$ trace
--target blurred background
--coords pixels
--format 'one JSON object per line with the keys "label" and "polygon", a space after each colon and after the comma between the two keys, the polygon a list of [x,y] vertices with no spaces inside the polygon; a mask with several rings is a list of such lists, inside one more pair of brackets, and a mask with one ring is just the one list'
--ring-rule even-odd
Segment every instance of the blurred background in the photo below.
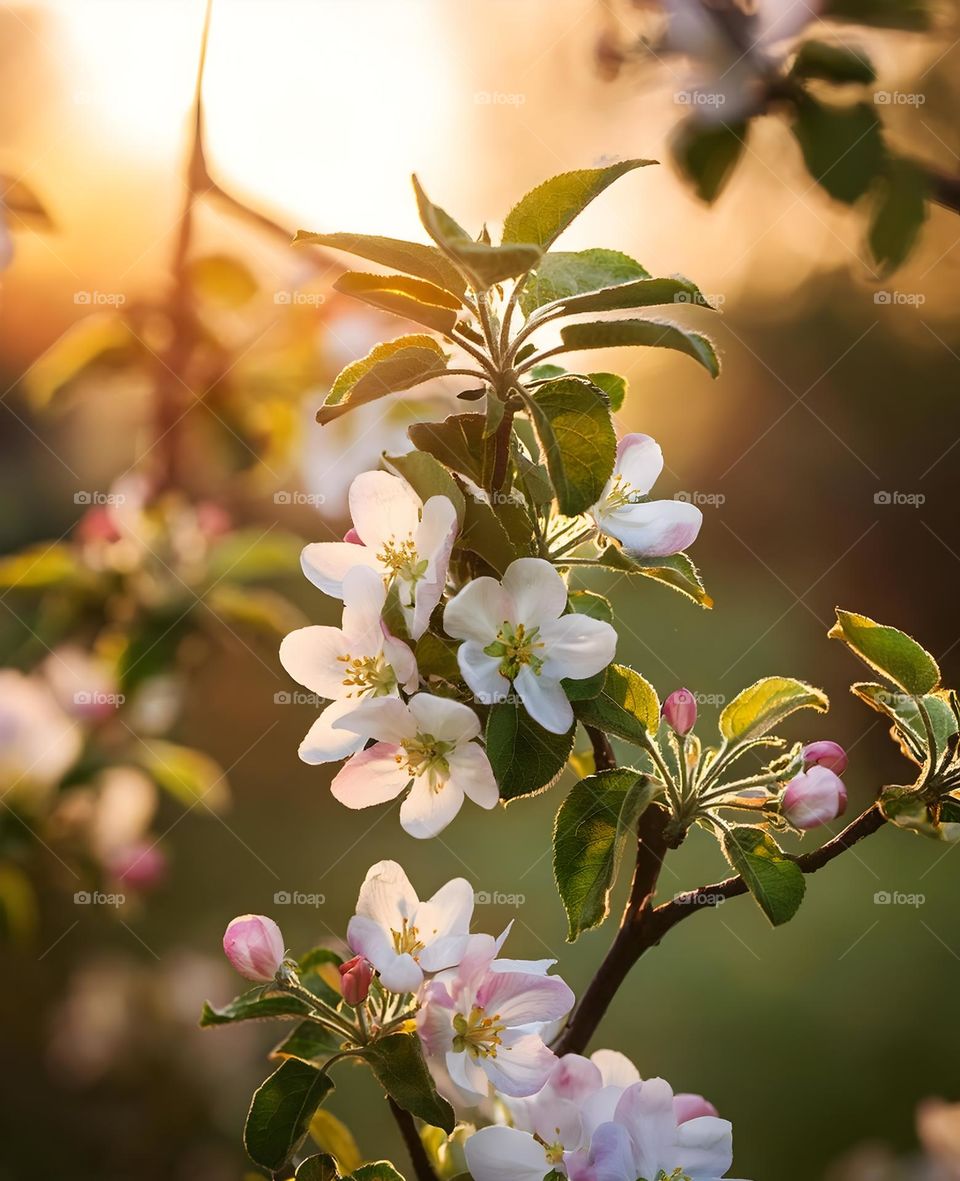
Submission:
{"label": "blurred background", "polygon": [[[447,413],[456,388],[431,387],[320,429],[312,415],[337,370],[399,327],[330,293],[341,259],[288,248],[294,229],[351,230],[422,239],[408,174],[469,228],[496,227],[517,197],[551,174],[634,156],[668,158],[687,66],[654,53],[611,74],[600,54],[613,22],[625,37],[643,9],[584,0],[486,0],[215,0],[204,83],[206,196],[183,194],[203,12],[201,0],[68,0],[0,5],[2,157],[13,242],[0,310],[0,605],[0,768],[6,787],[0,818],[2,1179],[68,1175],[76,1181],[226,1181],[249,1172],[239,1141],[247,1103],[282,1029],[197,1030],[201,1001],[224,1002],[238,989],[219,947],[226,921],[241,911],[273,914],[294,950],[340,939],[368,864],[395,857],[424,895],[461,873],[485,896],[476,925],[495,932],[514,918],[513,956],[550,956],[579,993],[613,933],[605,926],[569,948],[550,866],[550,824],[564,788],[459,822],[429,844],[405,836],[393,812],[347,813],[328,794],[329,771],[300,764],[296,747],[315,714],[276,661],[278,637],[301,621],[335,622],[338,608],[298,576],[299,544],[341,536],[348,481],[402,441],[407,421]],[[653,583],[598,577],[586,583],[611,594],[622,630],[620,654],[665,693],[686,684],[711,708],[759,676],[779,672],[821,684],[834,700],[828,719],[793,723],[795,736],[836,738],[851,751],[852,810],[911,773],[879,722],[847,693],[859,667],[826,633],[838,604],[916,634],[956,685],[960,663],[954,596],[960,555],[957,509],[960,219],[934,207],[906,266],[882,278],[867,259],[859,211],[835,204],[810,180],[790,132],[773,116],[754,121],[747,155],[716,205],[701,205],[669,164],[631,174],[590,207],[564,245],[624,249],[656,274],[688,274],[723,312],[679,311],[717,339],[725,369],[716,383],[678,356],[627,352],[602,361],[631,379],[618,426],[657,437],[668,462],[657,493],[695,497],[706,519],[693,553],[717,605],[706,612]],[[928,1100],[959,1100],[957,861],[951,847],[883,831],[812,879],[799,917],[776,932],[744,898],[686,922],[637,967],[596,1041],[628,1052],[642,1072],[709,1096],[735,1125],[736,1174],[760,1181],[877,1181],[946,1175],[919,1161],[915,1111]],[[889,138],[949,170],[960,160],[956,15],[948,5],[933,30],[864,32],[885,89],[924,97],[885,112]],[[346,1071],[330,1106],[353,1127],[365,1157],[404,1156],[368,1076]],[[725,876],[715,844],[694,834],[662,876],[664,894]]]}

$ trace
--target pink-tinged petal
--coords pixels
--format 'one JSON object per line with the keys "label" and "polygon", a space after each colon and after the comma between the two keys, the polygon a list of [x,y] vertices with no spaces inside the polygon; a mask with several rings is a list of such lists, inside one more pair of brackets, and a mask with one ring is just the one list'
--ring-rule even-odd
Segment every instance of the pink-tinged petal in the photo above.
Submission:
{"label": "pink-tinged petal", "polygon": [[661,1169],[670,1172],[681,1162],[667,1159],[676,1141],[676,1122],[673,1110],[673,1091],[663,1079],[656,1078],[632,1085],[624,1091],[616,1107],[615,1121],[625,1127],[630,1135],[639,1177],[656,1177]]}
{"label": "pink-tinged petal", "polygon": [[501,1042],[496,1055],[479,1059],[478,1063],[497,1091],[507,1096],[520,1098],[532,1095],[542,1089],[557,1058],[537,1034],[521,1034],[507,1029],[501,1036]]}
{"label": "pink-tinged petal", "polygon": [[399,745],[405,738],[412,737],[416,728],[407,706],[396,697],[367,698],[352,703],[353,708],[343,714],[336,728],[393,745]]}
{"label": "pink-tinged petal", "polygon": [[639,433],[632,433],[624,436],[618,443],[615,472],[620,475],[633,491],[642,495],[647,495],[660,475],[664,465],[662,451],[658,443],[650,436]]}
{"label": "pink-tinged petal", "polygon": [[827,767],[816,764],[792,778],[785,789],[782,801],[782,810],[787,819],[799,829],[807,830],[829,822],[844,813],[847,803],[847,792],[842,780]]}
{"label": "pink-tinged petal", "polygon": [[419,682],[419,673],[414,653],[406,643],[393,637],[384,628],[382,642],[383,654],[393,670],[399,685],[405,692],[410,693],[415,691]]}
{"label": "pink-tinged petal", "polygon": [[[497,957],[490,965],[490,972],[531,974],[543,976],[547,974],[550,968],[556,964],[556,959],[548,958],[537,960],[502,958]],[[498,951],[505,938],[505,934],[500,937]]]}
{"label": "pink-tinged petal", "polygon": [[528,664],[520,668],[514,684],[528,714],[545,729],[556,734],[567,734],[574,721],[573,710],[559,682],[535,674]]}
{"label": "pink-tinged petal", "polygon": [[380,970],[393,960],[396,954],[390,934],[380,923],[365,915],[356,914],[350,919],[347,929],[347,944],[354,953],[363,955],[368,959]]}
{"label": "pink-tinged petal", "polygon": [[487,754],[477,743],[469,743],[461,746],[447,757],[450,770],[451,781],[474,803],[487,810],[494,808],[499,801],[499,790]]}
{"label": "pink-tinged petal", "polygon": [[418,839],[430,839],[445,829],[457,815],[463,803],[463,791],[450,780],[437,789],[431,787],[426,774],[415,779],[411,788],[400,807],[400,824],[408,834]]}
{"label": "pink-tinged petal", "polygon": [[455,1011],[452,1000],[444,987],[440,984],[434,982],[426,985],[422,999],[422,1006],[417,1015],[417,1031],[426,1053],[431,1056],[438,1057],[448,1051],[452,1043],[453,1033],[452,1018]]}
{"label": "pink-tinged petal", "polygon": [[802,749],[802,757],[805,765],[817,764],[825,767],[837,775],[841,777],[848,765],[848,757],[846,751],[837,743],[830,740],[819,740],[805,745]]}
{"label": "pink-tinged petal", "polygon": [[367,566],[383,575],[384,571],[373,550],[343,542],[320,542],[308,544],[301,553],[301,567],[308,580],[325,593],[336,598],[343,598],[343,579],[350,570],[359,565]]}
{"label": "pink-tinged petal", "polygon": [[558,1059],[548,1081],[549,1089],[558,1097],[576,1102],[601,1089],[603,1082],[600,1068],[590,1059],[578,1054],[569,1053]]}
{"label": "pink-tinged petal", "polygon": [[367,644],[379,645],[381,634],[381,618],[386,596],[386,588],[380,572],[366,565],[352,567],[342,579],[344,608],[342,619],[342,629],[345,636],[367,639]]}
{"label": "pink-tinged petal", "polygon": [[476,1002],[489,1014],[497,1014],[508,1027],[548,1021],[564,1016],[573,1006],[575,998],[573,992],[561,978],[534,974],[490,972],[477,991]]}
{"label": "pink-tinged petal", "polygon": [[489,971],[490,965],[499,950],[503,940],[498,941],[488,934],[479,933],[470,936],[465,950],[461,958],[457,974],[459,980],[464,986],[472,995],[483,981]]}
{"label": "pink-tinged petal", "polygon": [[480,1130],[467,1140],[464,1149],[469,1172],[475,1181],[542,1181],[552,1166],[547,1160],[544,1149],[529,1133],[505,1126],[490,1126]]}
{"label": "pink-tinged petal", "polygon": [[511,563],[503,576],[502,585],[512,604],[511,621],[531,628],[560,617],[567,605],[567,590],[563,580],[551,563],[542,558],[520,558]]}
{"label": "pink-tinged petal", "polygon": [[510,620],[511,604],[499,582],[490,576],[482,576],[467,583],[445,606],[443,621],[444,631],[453,638],[474,641],[482,648],[493,641],[504,623]]}
{"label": "pink-tinged petal", "polygon": [[684,1122],[677,1130],[678,1153],[675,1164],[683,1167],[693,1180],[722,1178],[732,1165],[732,1126],[729,1121],[708,1116],[703,1116]]}
{"label": "pink-tinged petal", "polygon": [[541,675],[553,680],[565,678],[580,679],[591,677],[606,668],[614,658],[617,642],[617,631],[608,623],[577,613],[572,613],[541,627],[541,637],[544,643],[542,654],[543,663]]}
{"label": "pink-tinged petal", "polygon": [[278,925],[267,916],[247,914],[233,919],[227,926],[223,939],[224,952],[235,969],[248,980],[263,983],[272,981],[281,965],[285,954],[284,940]]}
{"label": "pink-tinged petal", "polygon": [[499,671],[500,658],[488,656],[479,642],[468,640],[460,645],[457,651],[458,664],[465,681],[478,700],[485,704],[491,704],[505,699],[509,693],[510,683]]}
{"label": "pink-tinged petal", "polygon": [[633,1181],[637,1171],[632,1145],[627,1131],[617,1123],[607,1122],[596,1129],[587,1152],[578,1154],[569,1171],[570,1181]]}
{"label": "pink-tinged petal", "polygon": [[288,674],[300,684],[322,697],[332,699],[344,696],[347,690],[343,683],[344,673],[343,659],[349,652],[344,634],[341,630],[333,627],[313,625],[298,629],[290,633],[282,640],[279,651],[280,662]]}
{"label": "pink-tinged petal", "polygon": [[418,732],[430,734],[444,742],[465,743],[481,734],[481,726],[478,716],[469,706],[451,699],[427,693],[419,693],[409,701],[410,712],[416,721]]}
{"label": "pink-tinged petal", "polygon": [[604,1086],[617,1086],[624,1088],[640,1081],[639,1071],[627,1056],[617,1051],[603,1049],[594,1052],[591,1056],[591,1060],[600,1070]]}
{"label": "pink-tinged petal", "polygon": [[356,708],[356,703],[345,698],[328,704],[310,728],[300,745],[298,755],[303,762],[314,765],[338,761],[361,751],[366,737],[338,727],[341,718]]}
{"label": "pink-tinged petal", "polygon": [[[420,932],[421,940],[430,945],[434,941],[447,936],[464,936],[468,934],[474,906],[474,891],[470,883],[464,878],[457,878],[449,881],[436,892],[430,899],[420,903],[415,912],[414,922]],[[450,964],[442,964],[428,970],[437,970]]]}
{"label": "pink-tinged petal", "polygon": [[689,502],[676,500],[661,500],[623,506],[596,519],[602,532],[619,540],[628,555],[639,557],[661,557],[674,555],[689,547],[696,539],[702,524],[702,514],[699,508]]}
{"label": "pink-tinged petal", "polygon": [[357,476],[351,485],[349,493],[349,506],[355,529],[363,543],[375,551],[386,542],[394,541],[400,543],[412,539],[418,526],[421,501],[411,487],[401,478],[382,471],[367,471]]}
{"label": "pink-tinged petal", "polygon": [[384,743],[379,743],[352,756],[331,782],[331,792],[339,802],[352,809],[360,809],[384,803],[395,798],[403,791],[409,781],[410,775],[397,761],[397,747]]}
{"label": "pink-tinged petal", "polygon": [[718,1113],[714,1105],[700,1095],[692,1093],[679,1093],[674,1096],[673,1104],[675,1117],[678,1125],[703,1116],[718,1117]]}
{"label": "pink-tinged petal", "polygon": [[424,971],[430,973],[440,972],[455,967],[459,962],[465,950],[469,936],[466,934],[439,936],[426,946],[419,956],[419,962]]}
{"label": "pink-tinged petal", "polygon": [[584,1139],[588,1141],[596,1129],[602,1124],[613,1120],[616,1112],[617,1106],[624,1091],[624,1086],[608,1084],[581,1101],[580,1110]]}
{"label": "pink-tinged petal", "polygon": [[[400,929],[405,918],[411,920],[416,913],[419,903],[418,897],[404,870],[396,861],[383,860],[370,867],[360,888],[355,913],[375,921],[385,932]],[[356,952],[366,949],[351,945]]]}

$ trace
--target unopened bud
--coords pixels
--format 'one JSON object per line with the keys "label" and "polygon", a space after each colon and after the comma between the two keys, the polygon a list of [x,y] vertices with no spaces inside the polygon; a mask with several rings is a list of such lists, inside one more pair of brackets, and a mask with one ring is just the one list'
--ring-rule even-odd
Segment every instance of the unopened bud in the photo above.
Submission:
{"label": "unopened bud", "polygon": [[835,819],[845,811],[847,804],[847,794],[845,786],[839,777],[825,766],[815,765],[793,777],[788,783],[784,793],[781,806],[783,814],[798,829],[811,829]]}
{"label": "unopened bud", "polygon": [[362,546],[364,544],[357,531],[353,526],[344,534],[343,540],[348,543]]}
{"label": "unopened bud", "polygon": [[260,983],[272,982],[284,959],[285,949],[283,937],[279,927],[273,920],[266,916],[246,914],[233,919],[227,927],[223,941],[224,952],[235,969],[248,980]]}
{"label": "unopened bud", "polygon": [[802,750],[803,763],[807,767],[817,765],[825,767],[838,776],[842,775],[848,766],[848,758],[844,748],[835,742],[828,740],[820,740],[805,745]]}
{"label": "unopened bud", "polygon": [[345,1001],[352,1006],[357,1006],[365,1000],[368,994],[374,970],[373,965],[362,955],[357,955],[339,966],[341,992]]}
{"label": "unopened bud", "polygon": [[690,733],[696,724],[697,716],[697,703],[693,695],[689,690],[681,688],[672,692],[664,701],[661,712],[664,719],[679,736],[683,737]]}

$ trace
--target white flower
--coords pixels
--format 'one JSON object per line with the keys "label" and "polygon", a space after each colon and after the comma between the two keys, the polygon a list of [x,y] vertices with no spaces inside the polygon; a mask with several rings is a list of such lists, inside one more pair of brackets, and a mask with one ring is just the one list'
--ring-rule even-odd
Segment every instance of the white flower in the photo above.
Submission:
{"label": "white flower", "polygon": [[350,486],[349,501],[354,530],[361,544],[344,541],[307,544],[300,559],[305,574],[318,588],[334,597],[343,598],[343,580],[348,571],[359,564],[377,570],[386,585],[395,584],[399,593],[400,603],[410,635],[416,640],[423,634],[444,590],[451,551],[457,532],[456,512],[451,501],[445,496],[432,496],[424,504],[405,481],[386,472],[375,471],[359,474]]}
{"label": "white flower", "polygon": [[491,809],[498,803],[499,791],[485,751],[473,741],[480,733],[480,722],[475,712],[463,703],[421,692],[406,704],[395,698],[368,699],[333,725],[335,729],[345,729],[366,739],[375,738],[375,744],[353,755],[334,779],[330,789],[337,800],[351,808],[362,808],[392,800],[410,787],[400,809],[400,824],[412,837],[433,837],[448,825],[458,813],[465,795],[482,808]]}
{"label": "white flower", "polygon": [[473,935],[456,969],[443,974],[426,986],[423,1005],[417,1018],[420,1037],[428,1056],[442,1057],[451,1079],[463,1092],[478,1099],[486,1097],[491,1085],[504,1095],[518,1097],[534,1094],[543,1087],[557,1059],[539,1035],[545,1025],[564,1016],[573,1006],[575,996],[563,980],[545,974],[552,961],[498,960],[497,955],[505,935],[499,941],[488,935]]}
{"label": "white flower", "polygon": [[337,721],[355,708],[361,698],[398,695],[400,687],[410,692],[416,688],[418,678],[415,657],[406,644],[390,635],[381,619],[387,591],[379,574],[364,565],[349,570],[343,580],[344,608],[341,627],[307,626],[287,635],[280,645],[280,662],[293,679],[320,696],[331,700],[308,732],[299,749],[300,758],[306,763],[317,764],[342,759],[363,748],[364,736],[333,728]]}
{"label": "white flower", "polygon": [[421,902],[403,870],[395,861],[381,861],[369,869],[359,894],[356,911],[348,926],[347,942],[355,953],[364,955],[375,967],[385,988],[396,993],[417,992],[423,983],[424,975],[456,966],[466,947],[474,902],[473,888],[464,878],[457,878],[448,882],[428,900]]}
{"label": "white flower", "polygon": [[81,732],[76,722],[63,711],[48,684],[38,677],[31,677],[13,669],[2,669],[0,673],[0,794],[7,793],[8,804],[16,799],[28,802],[37,795],[45,798],[80,755],[82,744]]}
{"label": "white flower", "polygon": [[545,729],[558,734],[566,733],[573,723],[573,711],[560,683],[562,678],[585,679],[601,671],[613,660],[617,639],[615,630],[608,624],[578,613],[563,614],[567,604],[567,587],[551,563],[539,558],[520,558],[509,565],[501,583],[490,577],[478,577],[466,585],[445,607],[443,626],[448,635],[466,641],[458,648],[458,664],[466,682],[479,700],[489,704],[506,698],[512,681],[528,713]]}
{"label": "white flower", "polygon": [[664,463],[661,448],[651,437],[641,434],[628,434],[618,443],[616,465],[600,499],[589,511],[600,531],[620,541],[626,554],[641,557],[661,557],[676,554],[694,542],[702,523],[702,513],[694,504],[678,500],[649,501],[647,495],[661,473]]}

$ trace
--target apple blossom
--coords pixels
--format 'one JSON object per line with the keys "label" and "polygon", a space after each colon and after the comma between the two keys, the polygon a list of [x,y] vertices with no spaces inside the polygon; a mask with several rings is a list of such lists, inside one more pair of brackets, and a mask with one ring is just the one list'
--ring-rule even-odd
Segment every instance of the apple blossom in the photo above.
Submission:
{"label": "apple blossom", "polygon": [[557,1059],[536,1030],[568,1013],[574,1002],[573,993],[562,979],[545,974],[553,961],[497,960],[501,942],[488,935],[473,935],[457,967],[430,982],[424,990],[424,1003],[417,1018],[420,1037],[428,1056],[441,1057],[454,1084],[466,1094],[479,1098],[487,1096],[491,1085],[504,1096],[521,1097],[534,1094],[543,1087]]}
{"label": "apple blossom", "polygon": [[842,815],[847,805],[847,792],[842,780],[826,766],[814,765],[794,776],[787,785],[782,800],[782,810],[785,817],[798,829],[810,829],[828,822]]}
{"label": "apple blossom", "polygon": [[267,916],[247,914],[235,918],[229,923],[223,938],[224,951],[232,966],[245,978],[258,983],[271,983],[284,960],[285,950],[283,936],[277,924]]}
{"label": "apple blossom", "polygon": [[289,675],[313,692],[331,701],[314,723],[298,749],[303,762],[317,764],[342,759],[360,750],[365,740],[361,735],[334,728],[336,722],[364,698],[398,694],[401,687],[410,692],[417,686],[417,665],[410,647],[390,634],[381,618],[387,591],[380,576],[367,566],[357,566],[349,570],[343,580],[344,609],[341,628],[314,625],[301,628],[287,635],[280,645],[280,660]]}
{"label": "apple blossom", "polygon": [[161,884],[168,870],[168,860],[162,849],[154,843],[141,842],[115,851],[108,858],[107,865],[109,870],[119,883],[137,891],[148,891]]}
{"label": "apple blossom", "polygon": [[367,997],[374,971],[373,966],[363,955],[357,955],[339,965],[341,989],[344,1000],[350,1005],[355,1007],[363,1002]]}
{"label": "apple blossom", "polygon": [[702,525],[702,513],[695,505],[683,500],[648,500],[648,494],[662,471],[664,461],[660,446],[649,435],[629,433],[618,442],[615,467],[600,499],[589,511],[600,532],[619,541],[626,554],[641,557],[661,557],[676,554],[694,542]]}
{"label": "apple blossom", "polygon": [[82,744],[81,731],[75,721],[64,712],[47,682],[38,676],[28,676],[15,669],[2,669],[0,673],[0,792],[5,793],[8,804],[18,801],[29,804],[39,794],[46,797],[80,755]]}
{"label": "apple blossom", "polygon": [[396,585],[403,614],[411,636],[417,640],[426,630],[432,610],[437,606],[444,590],[450,556],[457,530],[456,513],[452,502],[445,496],[432,496],[424,504],[409,485],[398,477],[382,471],[369,471],[354,478],[349,491],[350,514],[361,545],[348,541],[311,543],[304,548],[301,560],[305,576],[325,593],[342,599],[345,574],[360,564],[377,571],[386,585]]}
{"label": "apple blossom", "polygon": [[384,988],[399,993],[419,991],[425,974],[455,967],[466,948],[474,902],[474,892],[469,882],[462,878],[450,880],[429,899],[421,902],[402,868],[395,861],[381,861],[369,869],[360,890],[355,914],[348,925],[347,942],[353,951],[366,957],[378,971]]}
{"label": "apple blossom", "polygon": [[412,837],[431,838],[447,826],[459,812],[465,796],[484,809],[492,809],[499,801],[499,791],[486,753],[474,740],[481,732],[481,723],[472,709],[461,703],[427,693],[418,693],[406,704],[395,698],[367,699],[334,723],[334,727],[376,742],[352,756],[331,782],[333,796],[347,807],[358,809],[385,802],[410,789],[400,808],[400,824]]}
{"label": "apple blossom", "polygon": [[684,737],[692,731],[696,723],[697,717],[697,701],[691,692],[686,689],[678,689],[669,694],[663,704],[661,712],[664,719],[679,736]]}
{"label": "apple blossom", "polygon": [[805,768],[814,765],[819,765],[827,768],[839,776],[843,775],[848,765],[848,759],[845,749],[832,740],[819,740],[803,746],[801,754]]}
{"label": "apple blossom", "polygon": [[541,558],[520,558],[509,564],[501,582],[487,575],[471,581],[449,601],[444,611],[444,631],[463,642],[456,653],[463,677],[478,699],[486,704],[506,699],[511,681],[528,712],[543,728],[562,735],[573,725],[573,711],[560,682],[563,678],[586,679],[603,670],[613,659],[617,641],[616,631],[607,623],[579,613],[563,614],[567,605],[567,588],[552,564]]}

